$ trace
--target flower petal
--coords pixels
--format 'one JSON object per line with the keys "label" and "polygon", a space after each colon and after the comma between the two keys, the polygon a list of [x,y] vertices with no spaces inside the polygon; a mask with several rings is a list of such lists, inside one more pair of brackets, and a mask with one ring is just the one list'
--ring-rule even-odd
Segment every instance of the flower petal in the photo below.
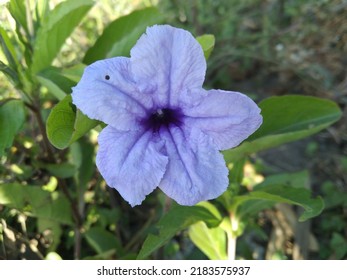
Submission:
{"label": "flower petal", "polygon": [[167,153],[169,157],[169,161],[166,172],[159,186],[161,190],[178,203],[182,205],[193,205],[201,201],[215,198],[222,194],[226,189],[228,185],[228,171],[223,157],[214,145],[209,137],[198,130],[194,129],[189,133],[177,127],[171,127],[170,129],[162,131],[162,136],[166,141],[165,145]]}
{"label": "flower petal", "polygon": [[176,28],[166,25],[156,26],[147,28],[146,34],[142,35],[131,51],[131,66],[135,81],[143,86],[142,90],[145,92],[150,92],[156,95],[155,98],[157,105],[163,107],[170,105],[175,106],[182,91],[186,88],[201,88],[204,80],[206,69],[206,63],[202,49],[200,45],[190,33],[182,29]]}
{"label": "flower petal", "polygon": [[121,196],[133,206],[140,204],[145,199],[146,195],[153,191],[157,187],[165,172],[168,158],[159,152],[163,146],[163,141],[153,141],[152,133],[140,131],[120,131],[115,129],[108,125],[99,135],[98,141],[99,143],[99,148],[96,159],[96,163],[100,172],[109,186],[117,189]]}
{"label": "flower petal", "polygon": [[119,57],[95,62],[86,68],[80,82],[73,89],[72,98],[75,105],[85,114],[90,118],[99,120],[116,128],[122,130],[139,129],[138,120],[142,118],[146,115],[146,109],[151,106],[151,101],[149,97],[139,93],[129,72],[129,58]]}
{"label": "flower petal", "polygon": [[186,116],[184,121],[187,126],[198,128],[205,133],[212,137],[219,150],[223,150],[232,148],[238,145],[258,129],[262,122],[262,117],[260,114],[260,109],[255,102],[245,95],[238,92],[225,91],[221,90],[201,90],[197,92],[187,92],[187,95],[181,100],[182,112]]}

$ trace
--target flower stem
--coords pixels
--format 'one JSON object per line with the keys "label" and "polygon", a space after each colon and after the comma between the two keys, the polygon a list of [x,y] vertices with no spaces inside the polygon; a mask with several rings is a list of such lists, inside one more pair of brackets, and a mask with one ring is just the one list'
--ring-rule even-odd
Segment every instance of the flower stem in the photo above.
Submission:
{"label": "flower stem", "polygon": [[237,233],[239,225],[239,222],[235,215],[232,213],[230,213],[230,217],[231,229],[228,233],[227,236],[227,242],[228,240],[227,249],[228,259],[231,260],[235,260],[236,258],[236,252],[237,236],[236,232]]}
{"label": "flower stem", "polygon": [[231,260],[235,260],[236,256],[236,245],[237,237],[235,236],[231,233],[229,233],[228,236],[228,259]]}

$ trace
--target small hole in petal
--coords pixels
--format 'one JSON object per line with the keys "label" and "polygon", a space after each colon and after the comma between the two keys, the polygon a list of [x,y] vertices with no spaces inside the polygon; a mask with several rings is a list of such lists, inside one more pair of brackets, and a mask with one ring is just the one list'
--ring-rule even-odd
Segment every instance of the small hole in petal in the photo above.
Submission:
{"label": "small hole in petal", "polygon": [[106,80],[109,80],[110,78],[109,74],[108,76],[107,74],[105,77]]}

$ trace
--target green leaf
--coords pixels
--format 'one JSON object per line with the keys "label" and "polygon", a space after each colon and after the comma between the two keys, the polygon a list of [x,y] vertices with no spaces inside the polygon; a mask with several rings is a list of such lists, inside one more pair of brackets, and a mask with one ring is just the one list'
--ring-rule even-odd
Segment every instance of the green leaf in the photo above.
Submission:
{"label": "green leaf", "polygon": [[204,221],[209,227],[214,227],[218,225],[221,220],[204,207],[200,206],[173,206],[172,209],[157,223],[158,234],[149,234],[142,246],[141,250],[138,255],[137,259],[143,259],[149,256],[153,252],[162,246],[171,238],[178,232],[200,221]]}
{"label": "green leaf", "polygon": [[[38,205],[33,206],[32,214],[36,217],[41,218],[45,218],[57,222],[68,225],[72,225],[73,223],[72,219],[71,206],[68,200],[63,196],[59,195],[56,197],[50,198],[43,201],[39,201]],[[36,201],[37,197],[32,197],[30,201]],[[57,192],[54,194],[58,194]]]}
{"label": "green leaf", "polygon": [[58,164],[45,164],[43,167],[47,170],[54,176],[55,176],[59,178],[66,178],[73,177],[75,174],[77,170],[76,166],[70,163],[60,163]]}
{"label": "green leaf", "polygon": [[18,62],[16,54],[15,49],[5,29],[3,29],[0,25],[0,45],[6,58],[7,62],[10,66],[10,68],[15,69],[17,69],[18,63]]}
{"label": "green leaf", "polygon": [[226,247],[226,235],[223,229],[219,227],[212,228],[208,228],[204,222],[199,222],[189,227],[189,236],[193,243],[211,260],[227,260]]}
{"label": "green leaf", "polygon": [[321,197],[311,198],[311,191],[307,188],[308,180],[308,175],[307,171],[289,174],[281,174],[270,176],[262,183],[256,186],[253,191],[245,195],[234,197],[233,203],[233,207],[237,207],[237,212],[239,217],[255,214],[259,211],[269,207],[276,203],[287,203],[297,205],[304,208],[304,213],[300,216],[299,221],[304,221],[320,214],[324,208],[324,203]]}
{"label": "green leaf", "polygon": [[27,34],[28,32],[27,21],[26,14],[26,10],[25,1],[23,0],[11,0],[8,5],[8,9],[10,13],[17,23],[18,24],[20,24]]}
{"label": "green leaf", "polygon": [[118,56],[129,56],[130,50],[136,42],[140,35],[146,31],[146,27],[161,22],[163,18],[156,8],[152,7],[151,7],[135,11],[128,15],[119,18],[112,22],[104,29],[103,33],[96,42],[87,52],[83,60],[84,64],[89,64],[97,60]]}
{"label": "green leaf", "polygon": [[311,194],[309,190],[302,188],[296,188],[280,185],[275,185],[271,186],[268,186],[260,191],[255,191],[251,192],[248,196],[244,197],[243,200],[257,200],[259,199],[272,201],[292,204],[300,206],[304,208],[304,213],[300,216],[299,221],[304,221],[319,215],[324,208],[324,203],[321,197],[311,198]]}
{"label": "green leaf", "polygon": [[340,119],[341,115],[341,111],[337,105],[332,101],[309,96],[288,95],[286,96],[267,98],[258,105],[262,109],[263,123],[261,127],[243,143],[236,148],[223,152],[225,159],[229,162],[238,160],[250,154],[271,148],[276,146],[303,138],[318,132],[324,129]]}
{"label": "green leaf", "polygon": [[[83,139],[72,144],[70,149],[72,157],[72,161],[74,165],[78,168],[77,176],[76,177],[78,189],[83,193],[88,187],[88,183],[91,179],[94,173],[95,169],[95,165],[94,161],[95,155],[94,151],[95,145]],[[82,199],[83,201],[83,196]]]}
{"label": "green leaf", "polygon": [[309,178],[309,174],[307,170],[302,170],[302,171],[290,173],[281,173],[273,175],[267,176],[265,180],[252,188],[255,190],[260,190],[265,187],[268,186],[278,184],[289,186],[296,188],[309,188],[310,181]]}
{"label": "green leaf", "polygon": [[[21,47],[27,65],[30,65],[31,61],[32,53],[32,48],[31,43],[34,34],[29,33],[33,32],[32,27],[34,26],[31,26],[32,22],[29,16],[30,12],[24,0],[12,0],[8,3],[7,7],[11,15],[16,23],[16,27],[15,31],[17,36],[17,38],[22,45],[18,44],[16,45]],[[30,25],[30,30],[28,29]],[[16,64],[21,66],[18,63]],[[16,69],[15,67],[12,68]],[[30,2],[32,1],[27,1]]]}
{"label": "green leaf", "polygon": [[[203,201],[201,202],[200,202],[196,205],[200,207],[200,206],[205,208],[215,216],[218,220],[222,220],[223,218],[217,207],[213,204],[207,201]],[[212,223],[210,226],[214,227],[213,226]]]}
{"label": "green leaf", "polygon": [[5,149],[11,146],[15,136],[21,128],[25,120],[25,116],[24,105],[22,101],[18,100],[7,100],[4,102],[0,103],[0,156],[3,155]]}
{"label": "green leaf", "polygon": [[15,71],[11,68],[5,64],[1,61],[0,62],[0,72],[2,72],[12,81],[15,86],[18,86],[20,82],[19,79],[18,75],[17,75],[16,71]]}
{"label": "green leaf", "polygon": [[[234,162],[228,166],[230,171],[229,172],[229,180],[230,184],[232,184],[236,186],[238,186],[241,184],[244,177],[244,168],[246,161],[246,159],[244,158]],[[239,190],[237,189],[233,191],[236,193],[238,193]]]}
{"label": "green leaf", "polygon": [[25,204],[26,190],[30,186],[25,186],[25,187],[19,184],[3,184],[1,185],[0,186],[0,204],[5,205],[9,205],[9,206],[14,208],[21,209],[23,208]]}
{"label": "green leaf", "polygon": [[33,58],[32,63],[32,69],[33,73],[37,73],[51,65],[51,64],[66,40],[85,15],[93,5],[93,0],[69,0],[63,2],[56,6],[42,22],[42,24],[38,30],[37,36],[35,41]]}
{"label": "green leaf", "polygon": [[83,64],[77,64],[71,67],[62,69],[62,73],[64,76],[65,77],[74,82],[77,83],[79,82],[83,74],[84,70],[86,66]]}
{"label": "green leaf", "polygon": [[[250,200],[243,201],[237,211],[238,215],[239,218],[242,219],[246,217],[255,216],[259,214],[262,211],[266,209],[270,209],[278,203],[277,201],[273,200],[264,200],[260,199],[258,200],[254,200],[250,199]],[[235,199],[238,200],[238,198]]]}
{"label": "green leaf", "polygon": [[208,59],[214,47],[215,43],[215,39],[214,35],[208,34],[207,34],[200,36],[196,37],[197,40],[200,44],[203,50],[206,61]]}
{"label": "green leaf", "polygon": [[112,234],[104,229],[100,227],[95,227],[90,229],[84,233],[84,236],[89,245],[99,254],[101,254],[109,251],[113,249],[119,249],[120,251],[121,247],[119,241],[114,234]]}
{"label": "green leaf", "polygon": [[47,120],[46,126],[47,128],[47,134],[48,138],[53,145],[59,149],[63,149],[67,147],[97,125],[100,123],[95,120],[90,119],[78,110],[76,111],[75,107],[72,103],[72,99],[71,95],[66,95],[66,97],[57,104],[52,110]]}
{"label": "green leaf", "polygon": [[55,96],[58,100],[62,100],[66,95],[67,94],[71,93],[71,89],[76,83],[70,79],[64,76],[61,70],[55,67],[49,67],[37,74],[37,78],[40,83],[44,86],[47,87],[48,91]]}
{"label": "green leaf", "polygon": [[56,194],[53,198],[50,193],[37,186],[27,185],[23,185],[16,183],[11,184],[4,184],[0,185],[0,204],[7,205],[14,208],[24,211],[29,211],[28,213],[35,217],[42,218],[50,219],[50,220],[66,224],[72,224],[71,213],[70,205],[65,197],[60,196]]}
{"label": "green leaf", "polygon": [[334,232],[331,240],[330,241],[330,245],[335,254],[334,259],[338,259],[339,260],[344,258],[344,257],[347,253],[347,243],[346,238],[338,233]]}
{"label": "green leaf", "polygon": [[92,178],[94,174],[95,169],[95,165],[94,161],[95,155],[94,151],[95,145],[85,141],[80,141],[80,145],[82,154],[82,163],[79,168],[78,175],[79,188],[80,187],[87,190],[88,186],[88,183]]}
{"label": "green leaf", "polygon": [[74,131],[72,135],[72,137],[69,144],[73,143],[84,135],[90,130],[99,124],[101,123],[99,121],[90,119],[79,110],[77,110],[75,122]]}
{"label": "green leaf", "polygon": [[43,19],[48,16],[50,11],[49,6],[49,0],[36,0],[35,12],[36,20],[35,24],[36,24],[35,29],[36,29],[40,26]]}
{"label": "green leaf", "polygon": [[310,96],[290,95],[279,97],[272,97],[264,100],[259,105],[262,110],[262,114],[264,118],[264,122],[260,129],[253,134],[250,138],[251,140],[266,136],[270,134],[280,134],[294,132],[309,129],[313,129],[318,126],[326,126],[338,120],[341,116],[341,111],[337,105],[337,104],[332,101],[325,99]]}
{"label": "green leaf", "polygon": [[3,59],[6,59],[7,65],[4,62],[0,61],[0,71],[7,75],[12,81],[15,86],[19,86],[20,83],[17,71],[20,65],[19,64],[14,46],[11,41],[5,29],[3,29],[0,25],[0,46],[2,50],[4,55]]}

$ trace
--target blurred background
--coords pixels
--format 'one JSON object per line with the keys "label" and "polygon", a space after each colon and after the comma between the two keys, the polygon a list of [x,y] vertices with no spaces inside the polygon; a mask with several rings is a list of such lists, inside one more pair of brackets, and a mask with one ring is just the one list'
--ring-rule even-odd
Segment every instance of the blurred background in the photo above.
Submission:
{"label": "blurred background", "polygon": [[[71,66],[81,62],[86,51],[92,46],[107,24],[113,20],[134,10],[155,5],[164,16],[166,23],[189,30],[195,36],[206,34],[214,34],[216,41],[214,49],[208,60],[205,87],[237,91],[247,94],[257,102],[271,96],[294,94],[315,96],[332,100],[339,104],[344,113],[342,119],[331,127],[314,136],[261,153],[245,166],[245,185],[250,187],[265,176],[281,172],[298,172],[307,171],[310,176],[309,186],[315,195],[321,195],[325,202],[326,207],[323,213],[309,222],[298,224],[293,208],[285,205],[278,205],[273,209],[264,211],[251,221],[244,235],[239,240],[237,254],[247,259],[347,259],[347,113],[346,109],[347,97],[347,0],[341,0],[182,0],[135,0],[131,1],[119,0],[99,0],[65,44],[58,57],[54,62],[55,66]],[[169,242],[158,257],[163,258],[204,258],[203,254],[195,249],[184,234]],[[129,235],[138,230],[149,218],[138,210],[125,207],[129,213],[109,212],[103,214],[103,223],[108,223],[112,214],[133,230]],[[26,164],[25,160],[15,165],[6,165],[5,160],[1,164],[0,169],[3,176],[17,176],[19,181],[34,175],[29,172],[30,164]],[[4,75],[0,72],[0,99],[17,95],[15,91]],[[105,202],[106,198],[92,200],[98,195],[91,190],[89,199],[96,205],[89,210],[87,217],[91,223],[100,216],[97,206]],[[4,6],[0,6],[0,22],[6,28],[13,26]],[[24,136],[16,140],[19,147],[25,140],[35,154],[35,144]],[[45,246],[43,236],[31,236],[37,246]],[[69,258],[71,249],[68,245],[59,252],[63,258]],[[300,243],[302,252],[298,255],[294,243]],[[52,101],[46,100],[45,105],[48,111],[53,105]],[[65,237],[65,244],[70,243],[68,233]],[[118,195],[112,191],[115,200],[119,199]],[[51,1],[52,6],[62,1]],[[130,217],[135,213],[137,221]],[[32,258],[36,254],[33,249]],[[17,167],[23,171],[19,173]]]}

